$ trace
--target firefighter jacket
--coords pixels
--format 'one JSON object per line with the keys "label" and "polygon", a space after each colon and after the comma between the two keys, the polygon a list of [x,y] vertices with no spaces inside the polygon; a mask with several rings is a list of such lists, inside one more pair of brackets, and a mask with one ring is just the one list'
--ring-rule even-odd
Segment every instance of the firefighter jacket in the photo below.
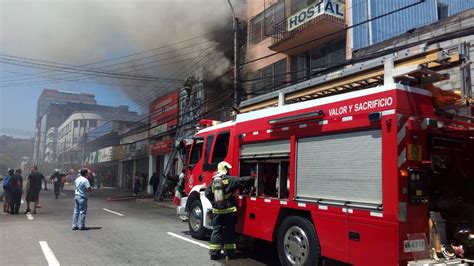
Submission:
{"label": "firefighter jacket", "polygon": [[236,177],[224,174],[225,175],[221,175],[217,174],[222,178],[223,187],[224,201],[218,204],[216,203],[214,194],[216,189],[213,182],[208,186],[205,192],[205,195],[209,200],[212,204],[213,210],[213,214],[223,214],[235,212],[237,211],[237,201],[235,197],[235,191],[249,181],[252,177],[248,176],[244,177]]}

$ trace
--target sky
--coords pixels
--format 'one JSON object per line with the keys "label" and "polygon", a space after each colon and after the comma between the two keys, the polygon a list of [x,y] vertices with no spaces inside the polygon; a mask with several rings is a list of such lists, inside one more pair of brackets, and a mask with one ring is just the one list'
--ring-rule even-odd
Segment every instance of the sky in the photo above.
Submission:
{"label": "sky", "polygon": [[[178,88],[186,77],[190,75],[207,76],[218,75],[227,68],[230,62],[223,57],[224,51],[221,38],[228,33],[232,34],[232,20],[227,0],[22,0],[0,0],[0,135],[5,134],[5,130],[15,130],[22,133],[34,131],[34,125],[38,98],[44,88],[78,92],[95,93],[98,104],[115,106],[120,105],[130,105],[133,111],[144,112],[148,102],[170,90]],[[232,0],[237,11],[242,0]],[[109,73],[119,73],[121,77],[111,77]],[[106,77],[93,71],[102,71],[107,73]],[[213,61],[201,61],[206,58],[219,58]]]}

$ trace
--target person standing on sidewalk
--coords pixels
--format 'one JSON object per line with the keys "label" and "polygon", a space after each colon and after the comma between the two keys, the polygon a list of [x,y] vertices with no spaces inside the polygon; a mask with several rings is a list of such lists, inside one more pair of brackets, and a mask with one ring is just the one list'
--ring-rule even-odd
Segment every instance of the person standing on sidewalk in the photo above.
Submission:
{"label": "person standing on sidewalk", "polygon": [[37,166],[33,166],[30,174],[28,177],[27,186],[26,184],[27,191],[26,196],[27,208],[25,212],[25,214],[29,212],[31,212],[30,206],[30,202],[34,202],[34,209],[32,213],[35,214],[39,204],[39,196],[41,188],[41,182],[44,182],[44,190],[48,190],[47,186],[47,182],[46,179],[42,173],[38,172],[38,170]]}
{"label": "person standing on sidewalk", "polygon": [[80,176],[75,180],[75,205],[73,213],[72,222],[72,230],[84,230],[86,229],[85,225],[87,210],[88,193],[91,191],[91,186],[87,178],[91,174],[87,168],[83,168],[80,172]]}
{"label": "person standing on sidewalk", "polygon": [[4,214],[6,214],[10,211],[11,197],[11,179],[14,173],[14,169],[9,168],[7,172],[7,174],[3,179],[4,200],[3,207]]}
{"label": "person standing on sidewalk", "polygon": [[160,179],[159,181],[159,176],[155,173],[154,172],[150,179],[149,184],[150,185],[153,187],[153,195],[156,195],[156,192],[158,188],[159,183]]}
{"label": "person standing on sidewalk", "polygon": [[133,195],[136,196],[141,191],[141,187],[142,181],[141,173],[139,171],[137,172],[136,172],[133,178],[133,184],[134,182],[133,188],[134,192]]}

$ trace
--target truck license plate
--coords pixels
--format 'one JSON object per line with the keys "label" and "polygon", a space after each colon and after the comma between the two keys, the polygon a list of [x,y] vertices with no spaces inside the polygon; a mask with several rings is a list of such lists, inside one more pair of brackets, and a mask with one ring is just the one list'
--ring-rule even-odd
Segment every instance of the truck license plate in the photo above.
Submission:
{"label": "truck license plate", "polygon": [[423,239],[419,239],[417,240],[405,240],[404,243],[404,251],[405,253],[412,252],[417,252],[424,251],[425,249],[425,240]]}

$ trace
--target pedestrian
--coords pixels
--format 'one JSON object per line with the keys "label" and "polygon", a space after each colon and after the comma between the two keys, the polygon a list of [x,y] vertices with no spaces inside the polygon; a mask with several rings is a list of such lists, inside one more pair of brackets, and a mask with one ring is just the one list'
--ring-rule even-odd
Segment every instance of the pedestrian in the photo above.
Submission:
{"label": "pedestrian", "polygon": [[223,161],[218,164],[217,168],[218,172],[213,178],[211,183],[205,191],[205,195],[212,204],[213,220],[213,228],[209,246],[210,260],[216,260],[220,259],[222,246],[224,247],[226,257],[229,259],[233,258],[236,249],[235,236],[235,226],[237,222],[237,201],[235,197],[235,191],[240,187],[244,187],[246,181],[253,180],[254,176],[240,177],[234,177],[227,174],[232,167],[229,163]]}
{"label": "pedestrian", "polygon": [[58,198],[60,194],[61,182],[61,176],[60,171],[59,169],[55,169],[53,173],[50,178],[52,183],[53,183],[54,189],[55,199],[59,199]]}
{"label": "pedestrian", "polygon": [[64,188],[66,180],[67,173],[62,171],[60,174],[61,174],[61,178],[60,191],[64,191]]}
{"label": "pedestrian", "polygon": [[133,196],[137,196],[138,192],[140,192],[141,188],[141,184],[142,180],[140,172],[136,172],[133,178],[134,186],[133,185],[134,192]]}
{"label": "pedestrian", "polygon": [[10,210],[10,214],[12,215],[17,214],[18,216],[21,203],[21,198],[23,191],[23,178],[21,174],[22,170],[20,168],[16,169],[15,174],[11,177],[10,192],[10,200],[11,198],[10,205],[11,203]]}
{"label": "pedestrian", "polygon": [[5,214],[9,213],[10,209],[11,195],[11,189],[10,191],[11,185],[11,178],[14,173],[14,169],[10,168],[7,171],[7,175],[3,178],[3,182],[4,198],[3,210],[4,214]]}
{"label": "pedestrian", "polygon": [[95,176],[96,174],[90,170],[89,169],[89,173],[88,177],[86,177],[88,180],[91,187],[94,187],[95,185],[95,180],[94,182]]}
{"label": "pedestrian", "polygon": [[27,206],[25,213],[31,212],[30,206],[30,202],[34,202],[34,208],[32,213],[35,214],[39,204],[39,196],[41,188],[41,183],[44,182],[44,189],[47,190],[47,183],[45,178],[43,174],[39,172],[37,166],[33,166],[30,174],[28,177],[26,188],[27,188],[26,198]]}
{"label": "pedestrian", "polygon": [[86,229],[85,225],[87,210],[88,193],[91,191],[91,186],[87,178],[91,174],[87,168],[85,168],[80,170],[80,175],[75,181],[75,205],[73,213],[72,222],[72,230],[84,230]]}
{"label": "pedestrian", "polygon": [[159,176],[154,172],[151,177],[149,183],[153,188],[153,195],[157,195],[156,194],[158,187],[159,183],[160,179],[159,181]]}

